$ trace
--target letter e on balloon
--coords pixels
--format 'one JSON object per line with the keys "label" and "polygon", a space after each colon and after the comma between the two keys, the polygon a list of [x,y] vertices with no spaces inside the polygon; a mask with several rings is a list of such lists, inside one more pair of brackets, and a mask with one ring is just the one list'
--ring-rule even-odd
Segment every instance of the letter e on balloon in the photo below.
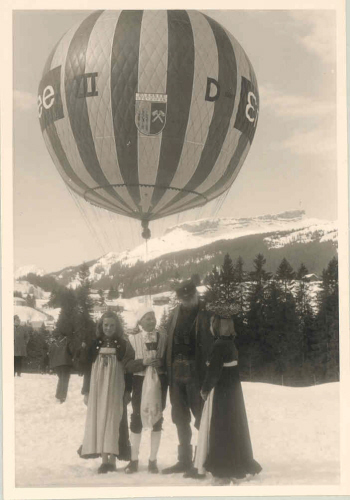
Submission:
{"label": "letter e on balloon", "polygon": [[49,125],[56,120],[63,118],[63,109],[60,89],[61,65],[51,70],[44,75],[39,85],[38,94],[38,114],[42,131]]}

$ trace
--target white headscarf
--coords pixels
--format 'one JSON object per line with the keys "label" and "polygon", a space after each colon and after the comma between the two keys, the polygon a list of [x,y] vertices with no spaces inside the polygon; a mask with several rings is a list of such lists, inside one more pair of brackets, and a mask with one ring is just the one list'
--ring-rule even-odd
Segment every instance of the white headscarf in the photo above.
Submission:
{"label": "white headscarf", "polygon": [[154,311],[152,307],[148,306],[143,306],[137,311],[135,315],[136,317],[136,327],[142,319],[147,313],[152,312],[154,313]]}

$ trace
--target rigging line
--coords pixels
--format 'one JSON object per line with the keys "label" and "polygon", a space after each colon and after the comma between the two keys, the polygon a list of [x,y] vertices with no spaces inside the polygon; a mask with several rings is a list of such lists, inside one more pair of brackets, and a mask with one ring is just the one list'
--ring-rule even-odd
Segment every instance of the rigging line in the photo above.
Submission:
{"label": "rigging line", "polygon": [[93,216],[93,211],[95,208],[92,204],[84,205],[81,199],[79,199],[79,203],[82,204],[82,209],[86,216],[87,220],[93,229],[100,243],[100,245],[102,249],[103,256],[106,252],[106,248],[105,243],[101,237],[101,233],[99,231],[99,226],[94,223]]}
{"label": "rigging line", "polygon": [[217,216],[221,209],[224,203],[225,202],[228,195],[229,190],[227,190],[220,196],[218,201],[218,205],[216,209],[216,216]]}
{"label": "rigging line", "polygon": [[[150,277],[148,274],[148,278],[146,290],[146,305],[147,307],[151,307],[151,302],[150,283]],[[146,238],[145,243],[145,257],[146,267],[148,264],[148,241]]]}
{"label": "rigging line", "polygon": [[93,207],[93,205],[90,209],[90,215],[92,223],[95,227],[98,232],[101,236],[103,240],[104,244],[105,249],[106,247],[106,240],[105,235],[103,231],[103,227],[101,223],[98,219],[97,211],[96,207]]}
{"label": "rigging line", "polygon": [[79,211],[85,223],[93,238],[97,244],[102,250],[104,252],[103,246],[100,241],[94,229],[91,225],[81,205],[80,204],[80,200],[76,194],[65,184],[66,187],[75,204]]}
{"label": "rigging line", "polygon": [[224,194],[222,201],[221,201],[219,210],[221,210],[222,207],[226,201],[227,198],[229,194],[230,190],[227,190]]}
{"label": "rigging line", "polygon": [[105,246],[106,242],[104,240],[102,232],[99,224],[96,224],[95,218],[95,207],[91,206],[92,207],[88,207],[87,215],[88,219],[101,240],[103,248],[103,254],[107,253],[106,252],[106,248]]}
{"label": "rigging line", "polygon": [[216,199],[215,200],[212,206],[212,216],[215,217],[216,217],[218,212],[221,200],[222,200],[223,194]]}
{"label": "rigging line", "polygon": [[130,218],[128,218],[128,220],[130,231],[131,240],[130,238],[130,244],[132,248],[133,249],[134,249],[136,245],[135,244],[135,237],[132,225],[132,222]]}
{"label": "rigging line", "polygon": [[108,244],[110,251],[113,251],[114,247],[112,235],[112,231],[110,227],[109,217],[110,213],[108,210],[100,210],[102,211],[98,211],[97,215],[100,219],[102,226],[103,233],[105,238],[108,243]]}
{"label": "rigging line", "polygon": [[100,225],[102,233],[104,237],[107,244],[107,248],[108,246],[111,252],[112,246],[112,244],[110,239],[108,230],[106,230],[105,225],[105,211],[96,207],[94,207],[95,217],[96,215],[97,223]]}
{"label": "rigging line", "polygon": [[129,247],[128,243],[127,246],[123,240],[123,236],[125,232],[125,228],[127,223],[127,219],[123,216],[118,214],[114,214],[115,226],[117,232],[118,238],[118,248],[120,252],[124,250]]}
{"label": "rigging line", "polygon": [[99,242],[98,243],[103,253],[105,250],[103,243],[103,242],[95,228],[89,212],[90,206],[90,204],[87,204],[82,201],[82,198],[78,197],[75,194],[76,201],[80,209],[87,224],[95,236],[95,240]]}
{"label": "rigging line", "polygon": [[109,219],[112,226],[115,237],[117,249],[119,253],[120,251],[120,234],[118,225],[117,221],[118,222],[116,215],[110,212],[108,212]]}
{"label": "rigging line", "polygon": [[103,227],[99,221],[98,218],[97,214],[99,210],[99,208],[92,205],[88,208],[90,209],[88,215],[90,221],[91,219],[91,223],[94,228],[95,228],[95,232],[98,234],[101,239],[103,243],[103,255],[107,254],[108,248],[108,244],[106,240],[105,236],[103,233]]}
{"label": "rigging line", "polygon": [[112,248],[113,253],[114,252],[119,252],[120,250],[120,236],[117,224],[116,223],[116,214],[112,213],[108,210],[106,214],[108,233],[111,240]]}

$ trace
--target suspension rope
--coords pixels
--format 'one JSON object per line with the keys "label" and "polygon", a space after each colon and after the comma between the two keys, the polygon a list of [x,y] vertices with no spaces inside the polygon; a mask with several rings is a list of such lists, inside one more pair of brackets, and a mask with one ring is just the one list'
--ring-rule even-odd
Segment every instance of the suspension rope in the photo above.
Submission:
{"label": "suspension rope", "polygon": [[89,220],[86,214],[82,205],[81,204],[81,198],[72,191],[67,184],[65,184],[66,188],[74,202],[84,221],[93,238],[102,251],[102,253],[106,253],[98,235]]}
{"label": "suspension rope", "polygon": [[[146,295],[146,306],[151,308],[152,302],[150,290],[150,278],[148,275],[148,280],[146,290],[147,290]],[[148,241],[146,238],[145,243],[145,257],[146,265],[148,265]]]}
{"label": "suspension rope", "polygon": [[110,224],[114,233],[117,247],[119,253],[121,250],[121,244],[120,246],[121,240],[121,235],[119,229],[119,217],[118,217],[113,213],[108,211],[109,221],[110,219]]}
{"label": "suspension rope", "polygon": [[108,249],[108,246],[111,252],[113,248],[113,247],[109,232],[105,227],[105,211],[97,207],[92,206],[92,210],[93,212],[99,228],[101,231],[107,246]]}

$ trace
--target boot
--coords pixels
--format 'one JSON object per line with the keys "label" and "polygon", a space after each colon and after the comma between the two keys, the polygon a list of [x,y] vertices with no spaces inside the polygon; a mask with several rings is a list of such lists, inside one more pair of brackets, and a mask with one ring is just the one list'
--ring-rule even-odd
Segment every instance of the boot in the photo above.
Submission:
{"label": "boot", "polygon": [[172,466],[169,467],[162,470],[162,474],[169,474],[187,472],[191,468],[192,464],[192,445],[178,445],[178,462]]}
{"label": "boot", "polygon": [[152,473],[153,474],[157,474],[159,471],[157,464],[157,460],[156,459],[154,460],[149,460],[148,467],[148,472]]}
{"label": "boot", "polygon": [[99,467],[97,471],[99,475],[100,474],[104,474],[106,473],[110,470],[109,467],[109,463],[102,463]]}
{"label": "boot", "polygon": [[130,474],[135,473],[138,471],[138,460],[131,460],[124,470],[126,474]]}
{"label": "boot", "polygon": [[185,472],[183,476],[184,478],[203,479],[207,476],[206,475],[205,473],[199,473],[197,468],[195,467],[194,466],[195,461],[197,452],[197,447],[196,445],[194,453],[193,462],[190,469],[186,472]]}
{"label": "boot", "polygon": [[204,479],[206,476],[206,474],[200,474],[198,473],[198,469],[192,466],[188,471],[183,474],[184,479],[185,478],[200,479]]}

